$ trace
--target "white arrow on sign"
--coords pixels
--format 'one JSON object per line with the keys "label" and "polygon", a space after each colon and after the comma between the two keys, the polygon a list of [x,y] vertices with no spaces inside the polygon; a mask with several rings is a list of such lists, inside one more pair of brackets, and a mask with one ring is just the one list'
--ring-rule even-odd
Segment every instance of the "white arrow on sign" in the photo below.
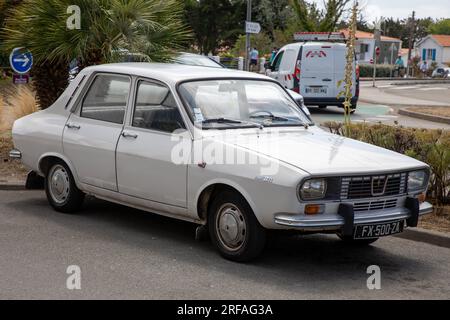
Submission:
{"label": "white arrow on sign", "polygon": [[22,67],[25,67],[30,61],[30,59],[26,56],[23,57],[25,58],[17,58],[13,59],[15,63],[16,62],[23,62]]}
{"label": "white arrow on sign", "polygon": [[259,34],[261,31],[261,26],[260,24],[256,22],[252,22],[246,21],[246,33],[255,34]]}

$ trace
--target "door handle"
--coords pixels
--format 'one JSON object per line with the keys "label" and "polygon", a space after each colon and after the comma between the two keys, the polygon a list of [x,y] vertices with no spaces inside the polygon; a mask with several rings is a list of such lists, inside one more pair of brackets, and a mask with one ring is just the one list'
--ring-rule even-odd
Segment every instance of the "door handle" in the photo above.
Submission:
{"label": "door handle", "polygon": [[66,127],[70,129],[78,130],[82,127],[81,126],[69,123],[68,124],[67,122]]}
{"label": "door handle", "polygon": [[126,138],[137,139],[138,137],[138,135],[136,134],[132,134],[127,132],[123,132],[122,135],[122,137]]}
{"label": "door handle", "polygon": [[330,82],[333,80],[331,79],[325,78],[327,79],[322,79],[322,81],[326,82]]}

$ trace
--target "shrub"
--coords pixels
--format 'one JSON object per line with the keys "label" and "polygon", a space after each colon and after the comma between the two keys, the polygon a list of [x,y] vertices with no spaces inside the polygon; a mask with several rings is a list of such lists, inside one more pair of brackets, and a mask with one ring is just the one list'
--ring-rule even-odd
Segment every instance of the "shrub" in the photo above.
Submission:
{"label": "shrub", "polygon": [[39,109],[36,103],[35,95],[28,86],[20,86],[16,88],[9,95],[8,102],[1,101],[5,99],[0,98],[0,133],[11,129],[14,121],[29,114],[33,113],[39,110]]}
{"label": "shrub", "polygon": [[[426,163],[430,166],[432,174],[429,189],[429,195],[439,204],[445,204],[449,202],[450,180],[450,131],[423,129],[406,128],[399,126],[390,126],[381,124],[371,125],[363,123],[350,125],[348,137],[354,139],[369,143],[415,158]],[[330,122],[324,125],[333,133],[345,136],[345,131],[342,124]]]}
{"label": "shrub", "polygon": [[[390,77],[391,75],[391,70],[394,71],[395,67],[390,65],[386,65],[382,64],[384,65],[377,65],[377,69],[376,76],[378,78],[383,78]],[[369,64],[363,64],[361,65],[360,66],[360,76],[363,78],[368,78],[373,77],[373,70],[374,66]]]}

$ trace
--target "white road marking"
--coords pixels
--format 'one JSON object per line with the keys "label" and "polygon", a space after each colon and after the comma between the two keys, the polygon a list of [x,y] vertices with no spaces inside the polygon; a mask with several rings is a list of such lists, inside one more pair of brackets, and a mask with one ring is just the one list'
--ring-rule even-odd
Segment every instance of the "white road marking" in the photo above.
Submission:
{"label": "white road marking", "polygon": [[402,87],[404,86],[401,86],[397,87],[393,87],[392,90],[408,90],[417,89],[420,87],[416,86],[406,86]]}
{"label": "white road marking", "polygon": [[423,88],[417,89],[420,91],[437,91],[446,90],[449,88],[437,87],[432,87],[428,88]]}

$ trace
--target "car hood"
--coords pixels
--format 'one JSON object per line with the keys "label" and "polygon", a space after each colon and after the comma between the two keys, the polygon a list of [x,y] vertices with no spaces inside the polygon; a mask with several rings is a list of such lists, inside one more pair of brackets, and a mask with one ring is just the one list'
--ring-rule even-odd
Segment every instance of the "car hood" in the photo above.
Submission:
{"label": "car hood", "polygon": [[286,164],[294,166],[313,175],[368,173],[400,171],[426,167],[426,164],[401,154],[365,143],[328,133],[318,128],[313,128],[308,129],[294,130],[265,130],[258,133],[244,133],[233,135],[223,135],[215,138],[224,143],[253,151]]}

